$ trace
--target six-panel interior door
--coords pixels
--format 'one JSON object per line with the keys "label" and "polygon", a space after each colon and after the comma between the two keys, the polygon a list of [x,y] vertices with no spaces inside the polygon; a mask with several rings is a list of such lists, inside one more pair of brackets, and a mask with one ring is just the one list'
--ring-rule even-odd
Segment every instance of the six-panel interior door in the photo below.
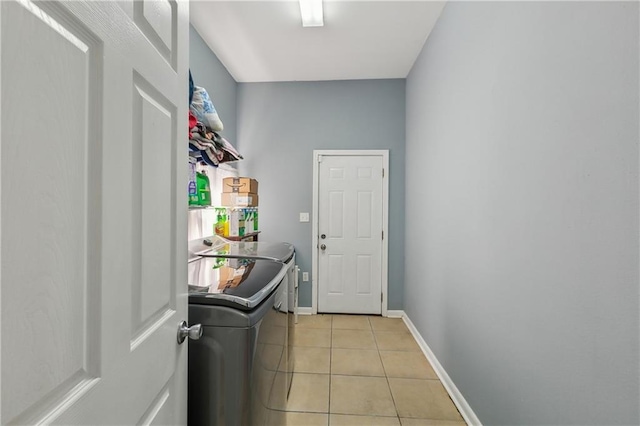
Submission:
{"label": "six-panel interior door", "polygon": [[381,314],[382,251],[383,209],[382,190],[383,186],[382,173],[383,163],[382,156],[323,155],[319,164],[318,221],[318,312],[376,314]]}
{"label": "six-panel interior door", "polygon": [[1,397],[0,424],[186,424],[186,344],[178,345],[176,335],[179,322],[187,318],[186,275],[186,150],[188,62],[188,3],[172,1],[64,2],[0,1],[1,59],[0,253],[1,267]]}

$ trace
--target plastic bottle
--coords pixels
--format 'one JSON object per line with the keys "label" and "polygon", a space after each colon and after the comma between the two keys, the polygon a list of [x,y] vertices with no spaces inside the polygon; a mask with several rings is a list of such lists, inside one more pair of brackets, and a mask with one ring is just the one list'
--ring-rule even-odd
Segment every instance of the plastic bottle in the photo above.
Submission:
{"label": "plastic bottle", "polygon": [[245,229],[246,224],[245,219],[246,221],[246,209],[242,208],[243,209],[239,209],[238,220],[239,235],[240,237],[244,236],[246,232],[246,227]]}
{"label": "plastic bottle", "polygon": [[189,173],[188,196],[188,202],[189,206],[195,205],[199,205],[199,198],[196,181],[196,177],[195,160],[191,161],[192,160],[190,157],[189,166]]}
{"label": "plastic bottle", "polygon": [[214,229],[215,234],[219,235],[224,236],[224,212],[225,210],[220,208],[216,208],[216,214],[217,218],[216,223]]}
{"label": "plastic bottle", "polygon": [[254,232],[258,232],[259,229],[258,224],[258,208],[255,208],[254,211],[254,221],[253,219],[254,227]]}
{"label": "plastic bottle", "polygon": [[251,208],[245,208],[245,235],[253,233],[253,222],[254,218],[253,213],[253,209]]}
{"label": "plastic bottle", "polygon": [[206,173],[204,170],[196,173],[197,187],[199,195],[199,205],[204,206],[210,206],[211,204],[210,186],[208,176],[207,178]]}
{"label": "plastic bottle", "polygon": [[228,238],[229,234],[230,223],[229,214],[230,212],[228,208],[224,208],[223,221],[223,230],[224,228],[223,236]]}
{"label": "plastic bottle", "polygon": [[229,236],[238,237],[243,237],[245,233],[244,208],[232,208],[230,212],[229,219],[230,223],[229,228]]}

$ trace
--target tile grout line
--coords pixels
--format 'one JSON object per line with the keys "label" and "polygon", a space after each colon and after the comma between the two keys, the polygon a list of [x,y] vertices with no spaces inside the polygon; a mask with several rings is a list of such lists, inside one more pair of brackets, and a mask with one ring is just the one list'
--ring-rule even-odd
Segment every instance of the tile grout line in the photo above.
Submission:
{"label": "tile grout line", "polygon": [[374,327],[369,318],[370,328],[371,326],[371,331],[373,335],[377,350],[379,359],[383,369],[385,379],[387,383],[396,414],[395,419],[396,417],[400,426],[401,422],[399,415],[398,410],[389,381],[389,378],[380,353],[380,349],[378,345],[376,333],[374,331]]}
{"label": "tile grout line", "polygon": [[[291,410],[287,409],[284,411],[293,413],[316,414],[327,414],[327,426],[329,422],[329,409],[326,413],[313,411],[301,410]],[[329,365],[329,373],[328,371],[329,379],[329,393],[330,395],[331,365],[331,349],[332,325],[330,322],[329,330],[330,336],[329,345],[328,349],[329,349],[330,360]],[[297,372],[293,372],[298,374],[321,375],[328,375],[324,373],[312,372]],[[320,346],[316,346],[312,345],[308,346],[298,346],[294,345],[294,347],[303,348],[312,348],[321,349],[326,347]],[[321,330],[326,329],[323,327],[302,327],[312,329]],[[329,398],[328,405],[331,403]],[[331,320],[332,323],[332,316],[330,316]]]}
{"label": "tile grout line", "polygon": [[[370,317],[367,320],[368,327],[374,338],[375,348],[371,348],[377,352],[383,371],[383,376],[386,380],[395,410],[395,416],[363,414],[352,414],[352,416],[396,418],[398,422],[398,425],[402,425],[397,406],[393,393],[391,390],[389,372],[387,372],[381,356],[382,351],[377,340],[377,335]],[[333,345],[334,316],[332,314],[329,324],[329,336],[330,338],[328,347],[329,351],[329,381],[327,419],[327,426],[331,426],[331,387],[333,375],[333,349],[358,350],[366,351],[369,349],[363,348],[335,348]],[[386,352],[413,352],[406,349],[395,349],[387,348]],[[336,376],[359,377],[378,377],[376,376],[363,376],[348,374],[335,374]],[[315,372],[309,372],[304,374],[319,375],[323,375],[323,373]],[[311,414],[316,412],[302,410],[301,412],[297,410],[292,412],[310,413]],[[357,331],[363,328],[349,328],[343,329]],[[416,380],[439,381],[438,379],[426,379],[418,379]],[[387,330],[383,328],[381,331],[393,332],[396,330]],[[308,346],[311,348],[317,346]]]}

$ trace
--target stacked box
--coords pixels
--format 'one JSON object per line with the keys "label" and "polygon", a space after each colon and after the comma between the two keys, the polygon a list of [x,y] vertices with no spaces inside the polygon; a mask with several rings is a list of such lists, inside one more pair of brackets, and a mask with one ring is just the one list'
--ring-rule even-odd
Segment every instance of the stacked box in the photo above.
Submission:
{"label": "stacked box", "polygon": [[258,206],[258,195],[251,193],[222,193],[222,205],[230,207],[253,207]]}
{"label": "stacked box", "polygon": [[249,193],[258,194],[258,182],[254,179],[246,177],[231,177],[223,179],[223,193]]}
{"label": "stacked box", "polygon": [[229,178],[224,178],[223,182],[222,205],[232,207],[253,207],[258,206],[258,182],[254,179],[245,177]]}

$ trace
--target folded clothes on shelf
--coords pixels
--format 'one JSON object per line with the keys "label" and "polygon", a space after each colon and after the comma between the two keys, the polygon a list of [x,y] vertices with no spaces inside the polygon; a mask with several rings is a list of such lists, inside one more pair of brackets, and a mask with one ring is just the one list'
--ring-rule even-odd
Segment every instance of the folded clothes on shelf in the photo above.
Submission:
{"label": "folded clothes on shelf", "polygon": [[189,112],[189,123],[191,127],[189,133],[189,147],[192,152],[197,152],[204,162],[212,166],[217,166],[221,163],[240,160],[244,157],[225,139],[219,133],[209,131],[205,125],[201,122],[197,121],[195,115]]}

